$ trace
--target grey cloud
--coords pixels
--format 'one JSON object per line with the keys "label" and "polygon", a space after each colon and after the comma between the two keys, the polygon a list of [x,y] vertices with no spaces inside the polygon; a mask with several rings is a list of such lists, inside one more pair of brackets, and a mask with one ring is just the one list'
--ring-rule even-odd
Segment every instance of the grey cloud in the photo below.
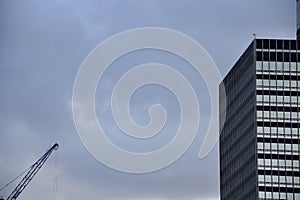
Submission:
{"label": "grey cloud", "polygon": [[[208,50],[224,76],[252,39],[252,32],[261,37],[276,37],[293,38],[295,34],[295,2],[291,0],[242,1],[238,0],[184,1],[175,0],[159,1],[135,1],[131,0],[95,1],[97,0],[83,2],[66,0],[44,1],[33,0],[25,1],[4,0],[0,2],[0,101],[1,105],[0,120],[0,185],[4,184],[35,161],[49,145],[58,140],[62,147],[58,150],[59,171],[57,199],[65,200],[90,199],[163,199],[219,199],[218,150],[217,146],[204,160],[197,160],[198,151],[209,121],[208,94],[203,82],[197,86],[197,93],[202,100],[200,133],[193,145],[185,155],[171,166],[158,172],[142,175],[135,175],[120,173],[106,167],[94,159],[81,144],[72,119],[71,101],[73,84],[78,69],[85,56],[99,43],[113,34],[132,28],[148,26],[159,26],[178,30],[194,38]],[[18,199],[54,199],[55,154],[53,155],[30,185]],[[198,77],[193,76],[193,71],[183,70],[196,86]],[[1,194],[6,196],[14,187],[10,187]],[[141,60],[129,60],[125,61],[134,64]],[[106,89],[114,83],[108,81]],[[99,105],[107,109],[109,104]],[[107,93],[100,97],[109,98]],[[138,102],[143,109],[144,102]],[[137,111],[136,116],[142,113]]]}

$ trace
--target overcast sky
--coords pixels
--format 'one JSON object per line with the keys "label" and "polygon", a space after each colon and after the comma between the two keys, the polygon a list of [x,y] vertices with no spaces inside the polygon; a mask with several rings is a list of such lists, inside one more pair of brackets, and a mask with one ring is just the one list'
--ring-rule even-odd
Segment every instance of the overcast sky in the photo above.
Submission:
{"label": "overcast sky", "polygon": [[[165,63],[181,69],[194,86],[200,103],[201,119],[198,134],[190,149],[174,164],[162,170],[152,173],[137,175],[123,173],[110,169],[95,159],[83,146],[76,131],[72,115],[72,90],[77,71],[84,59],[93,48],[102,41],[115,34],[130,29],[150,26],[168,28],[179,31],[193,38],[205,48],[218,66],[222,76],[226,74],[251,41],[254,33],[260,38],[294,38],[296,30],[295,0],[208,0],[204,1],[194,0],[143,0],[93,0],[89,1],[55,0],[51,1],[33,0],[24,1],[2,0],[0,4],[0,139],[0,186],[4,185],[39,158],[49,146],[57,141],[61,146],[57,153],[51,156],[39,173],[20,196],[20,200],[56,199],[61,200],[101,199],[114,200],[140,199],[153,200],[186,199],[186,200],[219,199],[219,174],[218,149],[217,145],[205,159],[199,160],[197,155],[209,122],[209,97],[207,89],[201,77],[195,76],[189,66],[178,58],[158,51],[149,51],[137,52],[115,62],[98,87],[96,97],[96,107],[98,116],[105,129],[112,131],[111,139],[124,148],[133,151],[153,150],[171,138],[174,127],[178,127],[178,103],[172,94],[166,90],[155,86],[149,86],[134,94],[131,104],[133,118],[140,124],[147,124],[146,110],[154,103],[164,103],[169,117],[166,134],[161,141],[139,145],[137,141],[133,143],[124,138],[112,122],[108,104],[112,87],[124,70],[140,63],[153,61]],[[14,188],[16,183],[0,192],[0,196],[7,197]]]}

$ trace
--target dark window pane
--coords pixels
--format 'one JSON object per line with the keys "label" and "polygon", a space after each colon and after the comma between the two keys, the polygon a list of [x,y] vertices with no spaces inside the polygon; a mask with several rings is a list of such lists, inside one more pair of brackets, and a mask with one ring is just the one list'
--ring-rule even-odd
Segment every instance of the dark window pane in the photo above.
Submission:
{"label": "dark window pane", "polygon": [[274,52],[270,52],[270,61],[276,61],[276,53]]}
{"label": "dark window pane", "polygon": [[289,53],[286,53],[285,51],[284,56],[284,62],[289,62],[290,61],[289,57]]}
{"label": "dark window pane", "polygon": [[290,41],[286,40],[284,42],[284,49],[287,50],[289,49],[289,42]]}
{"label": "dark window pane", "polygon": [[296,53],[291,53],[291,62],[297,62]]}
{"label": "dark window pane", "polygon": [[269,61],[269,52],[263,52],[263,60],[265,61]]}
{"label": "dark window pane", "polygon": [[277,60],[278,62],[282,62],[283,61],[283,57],[282,52],[277,52]]}
{"label": "dark window pane", "polygon": [[291,48],[292,50],[296,50],[296,40],[292,40],[291,43]]}
{"label": "dark window pane", "polygon": [[256,52],[257,60],[258,61],[262,61],[262,52]]}
{"label": "dark window pane", "polygon": [[256,48],[258,49],[262,49],[262,40],[258,39],[256,41]]}
{"label": "dark window pane", "polygon": [[270,49],[276,49],[276,40],[270,40]]}
{"label": "dark window pane", "polygon": [[277,40],[277,49],[282,49],[283,47],[283,43],[282,45],[283,41],[281,40]]}
{"label": "dark window pane", "polygon": [[269,49],[269,40],[265,39],[263,41],[263,48],[265,49]]}

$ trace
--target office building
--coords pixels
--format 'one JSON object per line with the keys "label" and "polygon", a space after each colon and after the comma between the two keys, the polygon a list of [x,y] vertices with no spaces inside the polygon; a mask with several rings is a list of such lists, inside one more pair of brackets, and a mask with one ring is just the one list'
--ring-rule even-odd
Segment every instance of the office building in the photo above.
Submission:
{"label": "office building", "polygon": [[[220,118],[226,114],[224,127],[220,131],[220,180],[221,200],[272,199],[281,199],[300,200],[299,148],[300,114],[300,40],[262,39],[254,39],[246,50],[223,80],[226,94],[220,93]],[[226,104],[223,103],[226,97]]]}

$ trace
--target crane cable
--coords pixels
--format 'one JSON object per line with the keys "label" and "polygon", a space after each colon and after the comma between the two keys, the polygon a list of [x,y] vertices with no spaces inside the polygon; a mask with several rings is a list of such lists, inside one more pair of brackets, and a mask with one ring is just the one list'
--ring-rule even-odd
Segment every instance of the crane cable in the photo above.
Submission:
{"label": "crane cable", "polygon": [[[35,165],[32,165],[26,169],[16,177],[14,178],[9,182],[2,187],[0,188],[0,192],[11,184],[27,172]],[[50,145],[47,149],[49,150],[51,146]]]}
{"label": "crane cable", "polygon": [[33,167],[31,166],[25,170],[20,174],[5,185],[4,186],[0,188],[0,192],[1,191],[7,187],[12,183],[15,181],[27,172]]}
{"label": "crane cable", "polygon": [[57,200],[58,188],[58,184],[59,168],[59,161],[58,152],[55,152],[55,167],[54,171],[55,170],[53,179],[54,185],[54,200]]}

